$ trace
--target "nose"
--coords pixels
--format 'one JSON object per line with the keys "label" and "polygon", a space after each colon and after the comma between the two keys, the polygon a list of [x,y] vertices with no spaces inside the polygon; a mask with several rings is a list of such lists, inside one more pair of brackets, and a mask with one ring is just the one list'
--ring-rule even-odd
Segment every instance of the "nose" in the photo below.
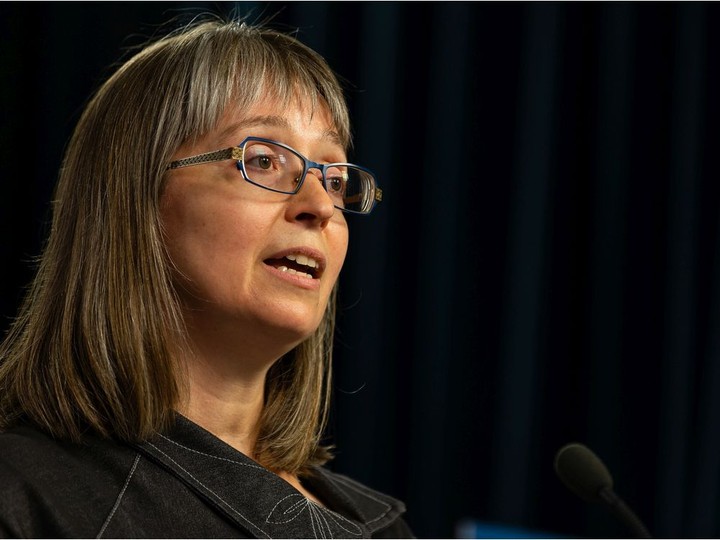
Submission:
{"label": "nose", "polygon": [[309,168],[306,177],[299,191],[290,198],[288,208],[288,219],[295,221],[300,221],[314,226],[317,225],[324,227],[337,210],[323,185],[322,176],[322,172],[314,168]]}

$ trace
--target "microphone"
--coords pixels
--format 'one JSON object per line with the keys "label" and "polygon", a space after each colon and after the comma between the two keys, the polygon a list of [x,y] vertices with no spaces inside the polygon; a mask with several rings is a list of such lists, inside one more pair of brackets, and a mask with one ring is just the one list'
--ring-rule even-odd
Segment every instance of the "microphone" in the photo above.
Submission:
{"label": "microphone", "polygon": [[563,447],[557,452],[554,463],[556,474],[569,490],[588,502],[604,504],[634,532],[636,538],[652,538],[647,529],[637,516],[613,490],[613,480],[608,470],[602,461],[587,447],[578,443],[571,443]]}

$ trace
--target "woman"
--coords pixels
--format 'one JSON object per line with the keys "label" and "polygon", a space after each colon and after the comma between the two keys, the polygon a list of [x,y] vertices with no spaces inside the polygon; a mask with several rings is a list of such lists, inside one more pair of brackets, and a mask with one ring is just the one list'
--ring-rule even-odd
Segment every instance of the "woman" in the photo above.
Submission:
{"label": "woman", "polygon": [[357,537],[409,536],[401,503],[321,467],[332,457],[321,441],[329,400],[335,285],[348,247],[347,212],[369,213],[382,194],[369,170],[345,163],[350,140],[348,114],[340,86],[323,58],[294,39],[273,31],[234,22],[202,21],[151,44],[119,68],[90,101],[69,144],[57,188],[52,230],[32,289],[0,352],[0,533],[9,536],[78,537]]}

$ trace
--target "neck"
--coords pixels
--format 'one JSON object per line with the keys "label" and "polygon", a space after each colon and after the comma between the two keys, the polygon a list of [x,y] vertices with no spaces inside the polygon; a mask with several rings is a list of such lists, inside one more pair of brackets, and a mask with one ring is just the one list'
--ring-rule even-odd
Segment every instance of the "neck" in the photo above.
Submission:
{"label": "neck", "polygon": [[205,314],[187,311],[186,318],[190,348],[182,353],[187,372],[186,396],[179,409],[180,413],[252,459],[258,435],[259,423],[264,406],[266,375],[273,364],[299,342],[299,336],[286,336],[281,333],[258,330],[246,332],[247,325],[210,320]]}
{"label": "neck", "polygon": [[[223,441],[252,459],[256,459],[254,451],[258,437],[259,423],[264,407],[266,375],[276,359],[269,358],[264,362],[254,357],[247,362],[244,353],[240,359],[234,355],[219,355],[216,346],[211,354],[196,349],[194,353],[185,358],[187,367],[187,392],[185,401],[179,408],[179,412]],[[323,503],[305,488],[295,474],[290,474],[283,471],[275,472],[306,497],[318,504]]]}
{"label": "neck", "polygon": [[258,376],[253,380],[228,380],[206,366],[189,364],[188,369],[188,395],[179,412],[217,437],[249,457],[254,458],[254,450],[258,434],[259,422],[264,402],[264,376]]}
{"label": "neck", "polygon": [[223,349],[221,339],[200,339],[196,336],[191,336],[192,349],[184,357],[187,373],[186,397],[179,408],[180,413],[254,460],[254,450],[257,439],[260,419],[264,405],[266,376],[269,369],[284,351],[265,352],[261,354],[253,354],[253,349],[235,343]]}

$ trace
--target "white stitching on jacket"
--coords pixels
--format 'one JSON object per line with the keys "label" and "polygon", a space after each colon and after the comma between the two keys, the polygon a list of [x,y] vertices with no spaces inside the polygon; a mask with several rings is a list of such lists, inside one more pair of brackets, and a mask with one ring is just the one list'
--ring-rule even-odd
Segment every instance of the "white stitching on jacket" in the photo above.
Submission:
{"label": "white stitching on jacket", "polygon": [[287,509],[283,513],[283,515],[287,514],[291,511],[300,506],[303,505],[307,507],[308,500],[300,494],[291,494],[284,497],[277,502],[273,507],[268,515],[266,519],[266,523],[273,524],[284,524],[294,520],[303,510],[296,511],[294,515],[285,521],[270,521],[270,518],[275,511],[276,508],[285,500],[289,498],[296,497],[300,497],[300,500],[293,504]]}
{"label": "white stitching on jacket", "polygon": [[[316,538],[326,538],[324,531],[327,530],[331,538],[332,536],[332,528],[329,523],[327,518],[330,518],[337,527],[354,536],[362,536],[362,530],[359,526],[341,515],[329,509],[319,505],[299,494],[290,494],[279,500],[272,508],[266,519],[266,523],[277,525],[289,523],[301,515],[303,511],[307,510],[309,514],[311,524]],[[270,519],[280,504],[285,500],[293,497],[297,497],[301,499],[283,511],[283,515],[292,513],[292,516],[284,521],[277,520],[271,521]],[[352,530],[342,524],[343,522],[354,529]],[[316,528],[316,522],[320,530],[321,537]],[[296,509],[301,506],[304,507],[299,510]]]}
{"label": "white stitching on jacket", "polygon": [[[333,511],[322,507],[318,508],[324,512],[324,520],[325,516],[330,517],[338,527],[344,530],[349,534],[356,536],[362,536],[362,529],[355,523],[349,520],[343,516]],[[350,525],[356,529],[355,531],[350,530],[342,525],[338,518],[343,521]]]}
{"label": "white stitching on jacket", "polygon": [[322,526],[320,530],[327,531],[327,536],[323,536],[332,538],[332,530],[326,518],[324,513],[321,508],[313,505],[313,511],[317,517],[318,521],[321,522],[321,527],[324,523],[324,529]]}
{"label": "white stitching on jacket", "polygon": [[128,486],[133,475],[136,469],[140,459],[140,453],[137,453],[136,457],[125,481],[124,485],[117,498],[113,507],[110,512],[96,538],[101,538],[113,517],[119,506]]}
{"label": "white stitching on jacket", "polygon": [[343,478],[335,476],[337,477],[332,478],[333,481],[337,481],[352,489],[368,498],[377,502],[385,506],[386,510],[381,515],[374,519],[367,522],[369,524],[379,520],[386,516],[390,512],[392,508],[389,504],[371,495],[363,490],[358,486],[350,482]]}
{"label": "white stitching on jacket", "polygon": [[[300,494],[291,494],[279,500],[267,516],[266,523],[271,524],[282,524],[295,520],[303,511],[298,511],[293,517],[283,522],[271,522],[270,517],[281,502],[290,497],[301,497],[301,501],[292,505],[291,509],[306,503],[312,528],[316,538],[326,537],[323,530],[323,520],[331,539],[332,537],[332,530],[326,518],[326,514],[332,518],[335,524],[341,529],[354,536],[362,536],[362,530],[358,525],[339,514],[316,504]],[[191,452],[204,456],[242,466],[259,469],[269,473],[267,469],[259,465],[249,464],[199,451],[181,444],[161,434],[160,435],[163,439],[179,447]],[[178,463],[152,443],[148,443],[178,466],[192,478],[206,489],[216,496],[247,522],[255,527],[268,537],[267,533],[244,516],[226,501],[196,478]],[[347,485],[369,498],[386,506],[387,510],[377,518],[367,523],[372,523],[384,517],[391,510],[391,506],[384,502],[360,491],[356,486]],[[353,531],[342,525],[342,521],[357,530]],[[316,528],[316,521],[320,531],[320,537]]]}
{"label": "white stitching on jacket", "polygon": [[204,484],[178,463],[152,443],[148,442],[147,444],[159,452],[176,465],[198,483],[214,495],[249,524],[257,529],[261,534],[267,538],[270,538],[270,536],[242,514],[216,493]]}
{"label": "white stitching on jacket", "polygon": [[244,463],[239,461],[221,457],[199,451],[183,445],[161,434],[159,435],[167,441],[176,445],[188,451],[196,453],[200,455],[227,462],[247,467],[259,469],[263,471],[267,471],[268,470],[259,465]]}

